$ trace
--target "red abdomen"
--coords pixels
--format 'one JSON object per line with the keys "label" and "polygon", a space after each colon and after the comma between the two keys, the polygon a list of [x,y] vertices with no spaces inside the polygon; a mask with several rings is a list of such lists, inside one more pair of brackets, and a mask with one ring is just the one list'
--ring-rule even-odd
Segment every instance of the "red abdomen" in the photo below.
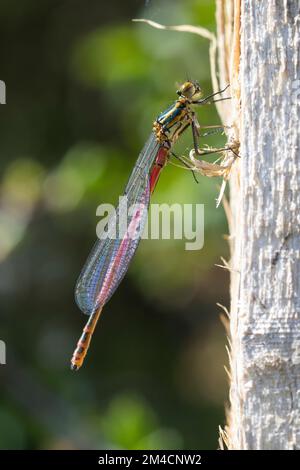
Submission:
{"label": "red abdomen", "polygon": [[150,192],[151,194],[154,190],[158,180],[160,173],[164,167],[167,162],[168,155],[169,151],[169,148],[162,146],[158,149],[157,155],[155,161],[150,174]]}

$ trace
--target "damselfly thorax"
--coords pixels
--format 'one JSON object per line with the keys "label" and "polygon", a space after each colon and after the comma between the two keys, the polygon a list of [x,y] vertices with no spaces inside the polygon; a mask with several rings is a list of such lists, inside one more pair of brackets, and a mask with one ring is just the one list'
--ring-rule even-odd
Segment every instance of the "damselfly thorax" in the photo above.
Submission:
{"label": "damselfly thorax", "polygon": [[200,87],[197,82],[185,82],[177,92],[179,98],[168,108],[160,114],[153,124],[153,130],[156,136],[157,140],[161,145],[165,144],[166,146],[170,146],[174,144],[187,127],[189,127],[193,121],[194,117],[194,113],[192,109],[192,104],[198,101],[202,93]]}

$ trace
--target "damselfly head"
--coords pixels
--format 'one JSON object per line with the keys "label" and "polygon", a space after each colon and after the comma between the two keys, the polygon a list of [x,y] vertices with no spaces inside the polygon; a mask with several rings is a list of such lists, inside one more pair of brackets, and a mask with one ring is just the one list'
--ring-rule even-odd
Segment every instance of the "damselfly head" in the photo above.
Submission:
{"label": "damselfly head", "polygon": [[180,87],[177,91],[178,96],[183,96],[189,99],[190,100],[194,100],[199,99],[202,95],[202,91],[200,86],[198,82],[196,81],[185,81]]}

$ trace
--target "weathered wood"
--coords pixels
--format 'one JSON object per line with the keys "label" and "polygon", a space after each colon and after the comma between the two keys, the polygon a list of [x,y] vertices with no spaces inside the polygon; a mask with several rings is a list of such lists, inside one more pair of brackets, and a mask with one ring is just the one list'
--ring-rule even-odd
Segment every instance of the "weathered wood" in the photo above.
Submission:
{"label": "weathered wood", "polygon": [[[231,353],[230,416],[228,430],[229,449],[300,449],[300,443],[300,262],[300,103],[300,5],[298,0],[271,0],[265,1],[241,0],[241,58],[239,76],[241,95],[241,104],[239,128],[241,158],[231,181],[232,241],[231,317],[230,321]],[[232,0],[224,0],[221,5],[232,4]]]}

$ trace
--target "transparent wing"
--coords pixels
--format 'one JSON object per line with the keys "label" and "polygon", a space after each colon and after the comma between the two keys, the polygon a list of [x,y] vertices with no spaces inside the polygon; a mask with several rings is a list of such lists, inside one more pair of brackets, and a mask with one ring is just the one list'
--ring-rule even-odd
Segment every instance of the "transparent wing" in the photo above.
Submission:
{"label": "transparent wing", "polygon": [[[150,197],[149,178],[149,173],[158,151],[159,146],[153,133],[151,134],[138,159],[127,184],[124,195],[126,197],[109,219],[105,233],[105,237],[97,240],[89,256],[76,284],[75,295],[76,302],[81,310],[88,315],[92,314],[95,310],[106,303],[114,293],[128,269],[131,260],[137,248],[146,222]],[[129,210],[128,215],[125,205]]]}

